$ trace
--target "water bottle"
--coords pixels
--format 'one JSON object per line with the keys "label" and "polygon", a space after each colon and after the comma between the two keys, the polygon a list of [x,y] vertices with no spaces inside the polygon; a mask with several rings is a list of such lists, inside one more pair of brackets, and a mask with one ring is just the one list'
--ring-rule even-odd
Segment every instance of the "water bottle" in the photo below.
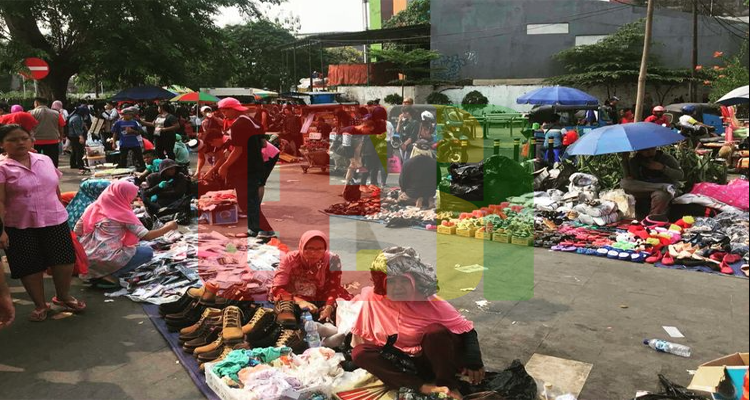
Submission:
{"label": "water bottle", "polygon": [[683,357],[690,357],[691,353],[691,349],[686,346],[669,342],[663,340],[655,339],[647,340],[649,339],[644,339],[643,343],[646,345],[659,352],[669,353]]}
{"label": "water bottle", "polygon": [[321,343],[321,339],[318,331],[318,327],[317,323],[313,320],[312,316],[309,310],[304,310],[302,315],[302,319],[306,333],[306,337],[305,339],[308,344],[309,348],[315,348],[320,347]]}

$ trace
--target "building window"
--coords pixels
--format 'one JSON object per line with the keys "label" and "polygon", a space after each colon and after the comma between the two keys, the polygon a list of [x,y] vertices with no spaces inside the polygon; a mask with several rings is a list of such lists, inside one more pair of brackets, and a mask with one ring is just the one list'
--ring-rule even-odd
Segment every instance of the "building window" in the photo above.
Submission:
{"label": "building window", "polygon": [[527,24],[527,35],[534,35],[557,34],[569,34],[569,23],[556,23],[554,24]]}
{"label": "building window", "polygon": [[581,36],[576,36],[576,41],[575,45],[577,46],[584,45],[590,45],[595,44],[599,42],[608,37],[608,35],[579,35]]}

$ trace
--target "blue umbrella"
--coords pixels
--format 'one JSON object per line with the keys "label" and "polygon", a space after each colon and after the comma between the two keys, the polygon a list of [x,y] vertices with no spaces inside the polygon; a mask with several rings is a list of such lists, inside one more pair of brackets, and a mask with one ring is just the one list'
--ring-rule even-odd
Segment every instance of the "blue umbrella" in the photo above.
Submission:
{"label": "blue umbrella", "polygon": [[560,86],[554,86],[550,87],[544,87],[525,94],[517,99],[517,104],[548,105],[571,105],[575,106],[590,105],[599,105],[598,99],[580,90],[572,88]]}
{"label": "blue umbrella", "polygon": [[110,99],[114,101],[122,101],[129,100],[133,101],[138,100],[146,100],[169,99],[173,98],[177,94],[156,86],[140,86],[121,91]]}
{"label": "blue umbrella", "polygon": [[627,152],[669,145],[682,141],[686,138],[673,130],[654,123],[640,122],[607,126],[593,130],[581,137],[567,149],[566,153],[570,155],[598,155]]}

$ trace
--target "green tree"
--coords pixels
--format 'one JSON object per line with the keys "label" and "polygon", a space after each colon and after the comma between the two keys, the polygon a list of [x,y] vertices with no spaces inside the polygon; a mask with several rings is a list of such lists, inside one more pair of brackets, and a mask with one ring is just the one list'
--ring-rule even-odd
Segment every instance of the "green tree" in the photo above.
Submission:
{"label": "green tree", "polygon": [[383,28],[392,28],[417,25],[428,24],[430,23],[430,0],[415,0],[410,2],[407,8],[393,16],[383,24]]}
{"label": "green tree", "polygon": [[[604,86],[610,95],[618,85],[636,83],[639,74],[644,37],[644,21],[640,20],[623,26],[616,32],[596,44],[576,46],[557,53],[553,58],[562,64],[569,74],[562,75],[548,79],[547,83],[579,87]],[[649,85],[654,88],[659,98],[659,103],[663,103],[670,91],[679,85],[690,81],[690,69],[672,69],[662,66],[657,58],[653,54],[650,58],[647,79]]]}
{"label": "green tree", "polygon": [[65,98],[69,79],[79,72],[116,82],[132,85],[142,83],[147,76],[155,76],[161,83],[172,82],[188,83],[190,77],[211,71],[224,72],[221,68],[224,55],[223,37],[211,19],[222,6],[237,6],[246,16],[260,16],[259,3],[279,4],[282,0],[126,0],[118,1],[64,0],[46,0],[42,1],[0,1],[0,71],[17,72],[23,59],[30,56],[39,56],[50,64],[50,74],[40,82],[40,94],[54,98]]}
{"label": "green tree", "polygon": [[326,49],[324,55],[328,64],[352,64],[363,63],[363,52],[351,46],[346,46],[344,47],[339,47]]}
{"label": "green tree", "polygon": [[722,53],[716,53],[715,58],[719,59],[721,65],[717,65],[709,69],[703,67],[704,74],[706,78],[704,84],[711,86],[709,98],[713,103],[729,92],[741,86],[747,85],[750,78],[747,62],[748,58],[748,42],[744,42],[743,46],[737,55],[729,57],[724,56]]}
{"label": "green tree", "polygon": [[371,52],[372,55],[380,60],[392,63],[394,66],[393,70],[403,75],[403,79],[396,81],[402,85],[402,96],[403,98],[406,78],[412,76],[430,72],[430,62],[439,58],[440,54],[436,51],[418,48],[410,51],[398,49],[373,49]]}

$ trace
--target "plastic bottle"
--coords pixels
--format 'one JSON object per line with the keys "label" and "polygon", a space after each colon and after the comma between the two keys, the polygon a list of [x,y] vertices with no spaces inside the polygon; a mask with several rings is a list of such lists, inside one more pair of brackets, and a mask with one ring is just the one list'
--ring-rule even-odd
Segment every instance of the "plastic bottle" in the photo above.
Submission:
{"label": "plastic bottle", "polygon": [[643,343],[648,346],[657,351],[660,352],[668,353],[684,357],[690,357],[691,353],[691,349],[689,347],[682,345],[673,343],[658,339],[644,339]]}
{"label": "plastic bottle", "polygon": [[306,332],[306,336],[305,340],[310,348],[315,348],[320,347],[321,343],[321,339],[318,331],[318,327],[317,323],[313,320],[312,316],[308,309],[304,309],[302,316],[302,320],[304,325],[304,329]]}

